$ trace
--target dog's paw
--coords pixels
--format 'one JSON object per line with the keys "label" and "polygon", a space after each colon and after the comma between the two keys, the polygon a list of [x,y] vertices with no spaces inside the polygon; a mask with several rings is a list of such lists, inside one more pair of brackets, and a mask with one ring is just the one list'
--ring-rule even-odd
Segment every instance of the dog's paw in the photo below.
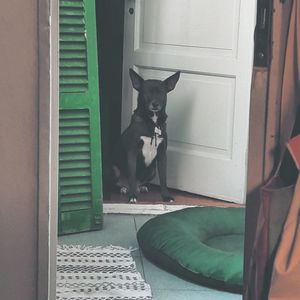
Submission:
{"label": "dog's paw", "polygon": [[172,195],[168,193],[169,194],[162,194],[162,196],[163,202],[167,202],[171,203],[175,201]]}
{"label": "dog's paw", "polygon": [[128,192],[128,188],[124,186],[120,188],[120,194],[122,195],[126,195]]}
{"label": "dog's paw", "polygon": [[142,186],[139,186],[139,192],[142,193],[148,193],[149,191],[148,187],[144,185],[140,185]]}
{"label": "dog's paw", "polygon": [[134,204],[138,203],[137,202],[137,198],[134,196],[130,197],[129,198],[129,203]]}

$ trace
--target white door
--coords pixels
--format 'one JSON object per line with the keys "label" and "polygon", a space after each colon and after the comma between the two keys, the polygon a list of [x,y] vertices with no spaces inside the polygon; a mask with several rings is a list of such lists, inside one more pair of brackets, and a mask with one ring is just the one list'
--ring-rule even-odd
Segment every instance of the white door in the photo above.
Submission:
{"label": "white door", "polygon": [[125,30],[123,84],[122,129],[128,126],[132,112],[136,106],[136,94],[132,88],[127,69],[133,66],[138,73],[146,79],[164,79],[177,70],[183,71],[174,91],[169,94],[167,107],[169,144],[168,149],[168,186],[174,188],[220,199],[241,203],[245,203],[246,187],[250,92],[253,57],[255,20],[256,12],[256,0],[127,0],[125,7]]}

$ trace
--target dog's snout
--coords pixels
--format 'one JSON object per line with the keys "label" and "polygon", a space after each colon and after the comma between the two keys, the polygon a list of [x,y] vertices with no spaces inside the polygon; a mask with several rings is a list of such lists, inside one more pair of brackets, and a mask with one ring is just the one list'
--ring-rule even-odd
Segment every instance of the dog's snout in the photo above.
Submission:
{"label": "dog's snout", "polygon": [[152,107],[154,108],[158,108],[159,107],[159,103],[157,101],[153,101],[155,102],[152,102]]}
{"label": "dog's snout", "polygon": [[149,106],[149,110],[155,112],[159,111],[162,107],[160,103],[161,102],[156,101],[152,101]]}

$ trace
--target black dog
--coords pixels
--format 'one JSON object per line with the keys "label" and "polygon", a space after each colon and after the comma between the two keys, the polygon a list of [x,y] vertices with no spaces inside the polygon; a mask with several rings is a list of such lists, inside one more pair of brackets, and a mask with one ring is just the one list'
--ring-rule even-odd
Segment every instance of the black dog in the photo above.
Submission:
{"label": "black dog", "polygon": [[121,139],[114,156],[113,170],[116,181],[116,185],[121,188],[121,193],[128,194],[130,203],[137,203],[137,192],[147,192],[148,190],[144,184],[149,182],[155,177],[157,164],[161,190],[162,199],[169,202],[174,200],[167,188],[166,177],[166,167],[167,161],[166,157],[167,143],[166,121],[167,117],[165,110],[167,99],[167,93],[174,89],[181,73],[179,71],[163,81],[157,80],[145,80],[130,68],[129,72],[133,87],[138,91],[138,103],[131,120],[129,127],[121,134]]}

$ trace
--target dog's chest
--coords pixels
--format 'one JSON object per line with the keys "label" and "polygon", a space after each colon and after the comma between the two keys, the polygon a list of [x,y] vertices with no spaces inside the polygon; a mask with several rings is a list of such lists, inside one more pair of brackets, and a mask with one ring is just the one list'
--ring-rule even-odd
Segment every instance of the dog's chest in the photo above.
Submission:
{"label": "dog's chest", "polygon": [[163,138],[156,135],[156,138],[155,136],[153,137],[141,136],[141,141],[142,139],[144,143],[142,148],[142,152],[144,159],[145,165],[148,166],[149,166],[156,157],[157,155],[157,150],[160,144],[162,143],[163,139]]}

